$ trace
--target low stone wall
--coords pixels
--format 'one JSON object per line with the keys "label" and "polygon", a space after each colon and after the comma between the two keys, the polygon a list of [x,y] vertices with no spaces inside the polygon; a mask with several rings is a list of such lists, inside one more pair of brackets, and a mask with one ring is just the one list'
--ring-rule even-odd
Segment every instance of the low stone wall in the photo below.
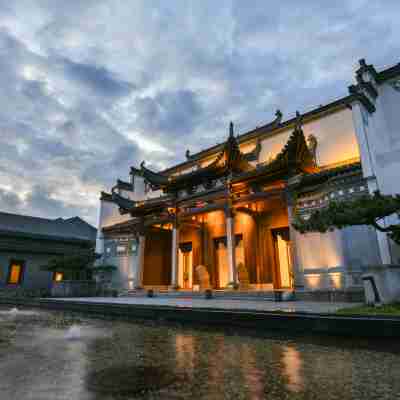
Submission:
{"label": "low stone wall", "polygon": [[93,297],[97,296],[104,297],[115,297],[118,295],[118,291],[110,286],[110,282],[98,282],[91,280],[66,280],[59,282],[54,282],[52,286],[51,293],[51,297]]}
{"label": "low stone wall", "polygon": [[237,310],[207,309],[198,308],[194,309],[182,307],[121,304],[49,299],[36,301],[36,306],[47,309],[54,310],[79,312],[94,315],[137,320],[149,320],[162,322],[185,323],[208,326],[217,326],[241,329],[249,329],[258,334],[267,333],[273,331],[282,331],[293,334],[313,334],[364,337],[400,337],[400,318],[389,317],[357,316],[346,316],[283,312],[266,312]]}
{"label": "low stone wall", "polygon": [[18,287],[1,287],[0,290],[0,298],[40,298],[49,297],[50,295],[50,290],[48,289],[29,289]]}
{"label": "low stone wall", "polygon": [[67,281],[54,282],[51,289],[51,297],[91,297],[96,295],[99,290],[98,285],[95,281],[81,281],[65,280]]}
{"label": "low stone wall", "polygon": [[355,303],[365,302],[365,295],[363,289],[359,289],[357,290],[314,290],[310,291],[308,290],[295,292],[295,300],[306,301],[329,302],[357,302]]}

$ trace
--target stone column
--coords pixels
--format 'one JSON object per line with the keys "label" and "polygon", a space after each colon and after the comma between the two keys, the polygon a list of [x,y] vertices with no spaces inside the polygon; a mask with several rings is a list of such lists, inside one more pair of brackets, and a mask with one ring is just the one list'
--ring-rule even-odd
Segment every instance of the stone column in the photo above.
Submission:
{"label": "stone column", "polygon": [[176,221],[173,226],[172,235],[172,263],[171,280],[171,285],[174,289],[178,284],[178,280],[179,248],[179,226],[177,221]]}
{"label": "stone column", "polygon": [[226,226],[227,248],[228,263],[229,271],[229,282],[237,283],[236,260],[235,248],[236,248],[234,228],[234,214],[233,209],[229,208],[225,210],[226,222]]}
{"label": "stone column", "polygon": [[294,215],[294,205],[295,207],[293,196],[289,193],[287,193],[286,199],[287,197],[288,217],[289,228],[290,240],[290,251],[291,265],[293,277],[293,283],[294,289],[304,289],[304,276],[303,271],[300,265],[297,253],[297,245],[296,241],[297,231],[292,227],[292,223]]}
{"label": "stone column", "polygon": [[143,286],[143,274],[144,270],[145,252],[145,247],[146,237],[143,231],[139,232],[138,241],[138,249],[137,266],[135,280],[135,288],[142,288]]}

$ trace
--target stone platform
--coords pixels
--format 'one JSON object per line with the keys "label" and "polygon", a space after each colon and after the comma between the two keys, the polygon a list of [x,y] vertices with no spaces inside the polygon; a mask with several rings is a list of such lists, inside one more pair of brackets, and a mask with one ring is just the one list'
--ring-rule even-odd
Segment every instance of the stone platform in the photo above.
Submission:
{"label": "stone platform", "polygon": [[182,324],[201,325],[209,328],[213,326],[227,328],[232,332],[244,329],[248,332],[253,332],[258,335],[268,335],[273,331],[280,331],[286,334],[351,336],[362,337],[385,337],[400,338],[400,318],[377,316],[339,315],[334,313],[338,308],[351,307],[356,303],[349,303],[286,302],[239,300],[163,298],[108,298],[23,299],[0,299],[0,304],[6,304],[19,307],[35,307],[56,311],[78,312],[90,315],[136,320],[150,320],[156,323],[172,322]]}
{"label": "stone platform", "polygon": [[361,305],[361,303],[351,303],[299,301],[282,301],[278,302],[272,301],[266,301],[261,297],[258,299],[232,299],[221,297],[210,299],[204,299],[204,295],[201,297],[193,296],[186,298],[178,296],[174,297],[171,295],[162,295],[151,298],[139,296],[134,296],[113,298],[107,297],[65,298],[59,298],[53,301],[83,302],[88,303],[114,304],[138,306],[167,307],[176,307],[190,309],[209,309],[224,310],[247,311],[254,311],[296,313],[295,312],[325,314],[334,313],[339,309]]}

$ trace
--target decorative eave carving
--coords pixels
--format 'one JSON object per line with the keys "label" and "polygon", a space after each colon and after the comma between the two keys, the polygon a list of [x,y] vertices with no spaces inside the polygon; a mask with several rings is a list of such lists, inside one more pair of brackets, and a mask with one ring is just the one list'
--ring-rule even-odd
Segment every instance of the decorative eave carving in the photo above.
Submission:
{"label": "decorative eave carving", "polygon": [[[191,190],[195,186],[202,184],[207,184],[208,181],[220,178],[231,174],[235,174],[252,170],[254,168],[240,151],[238,142],[234,134],[234,127],[231,121],[229,128],[229,136],[223,148],[212,162],[205,167],[197,169],[188,173],[181,174],[176,176],[172,175],[167,176],[161,173],[154,172],[145,167],[144,161],[140,164],[140,170],[135,169],[134,174],[140,174],[150,184],[153,189],[161,189],[165,192],[176,192],[181,189]],[[260,150],[258,145],[256,151]]]}
{"label": "decorative eave carving", "polygon": [[249,163],[241,152],[237,141],[234,135],[234,126],[232,122],[230,122],[229,129],[229,136],[224,149],[225,155],[225,160],[226,168],[228,173],[235,173],[246,172],[255,169]]}
{"label": "decorative eave carving", "polygon": [[116,185],[118,189],[126,190],[129,191],[133,191],[133,185],[131,183],[123,181],[119,179],[117,181],[117,185]]}
{"label": "decorative eave carving", "polygon": [[111,197],[112,195],[112,201],[119,206],[120,214],[129,214],[133,217],[142,217],[156,213],[160,213],[167,212],[168,207],[172,204],[172,199],[168,196],[140,201],[134,201],[126,198],[113,191]]}
{"label": "decorative eave carving", "polygon": [[246,174],[239,175],[234,179],[235,183],[239,183],[242,180],[259,180],[282,179],[287,179],[296,174],[314,172],[318,170],[312,153],[306,142],[302,128],[302,117],[299,112],[296,112],[295,128],[284,147],[278,155],[265,165],[259,166],[256,170]]}
{"label": "decorative eave carving", "polygon": [[316,168],[314,157],[308,146],[302,129],[302,115],[297,111],[296,116],[295,128],[290,137],[287,143],[283,149],[272,162],[272,165],[276,164],[287,169],[290,175],[294,175],[300,172],[307,172],[311,170],[315,170]]}
{"label": "decorative eave carving", "polygon": [[112,201],[119,206],[120,212],[121,214],[125,214],[135,207],[136,203],[135,202],[120,195],[113,190],[112,195]]}
{"label": "decorative eave carving", "polygon": [[260,153],[262,148],[261,143],[259,139],[257,139],[255,147],[252,151],[248,152],[243,154],[243,158],[247,161],[249,162],[254,161],[258,161]]}
{"label": "decorative eave carving", "polygon": [[143,160],[140,166],[140,173],[149,184],[154,188],[162,188],[168,185],[169,182],[171,178],[167,176],[160,173],[153,172],[153,171],[145,167],[145,163]]}

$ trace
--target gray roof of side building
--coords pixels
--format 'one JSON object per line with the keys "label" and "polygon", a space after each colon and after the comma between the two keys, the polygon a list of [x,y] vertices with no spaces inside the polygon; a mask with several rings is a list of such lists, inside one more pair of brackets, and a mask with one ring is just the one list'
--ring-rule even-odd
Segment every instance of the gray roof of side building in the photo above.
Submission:
{"label": "gray roof of side building", "polygon": [[34,238],[52,240],[75,241],[95,241],[96,237],[97,229],[83,220],[79,217],[50,219],[23,215],[0,212],[0,234],[22,236]]}

